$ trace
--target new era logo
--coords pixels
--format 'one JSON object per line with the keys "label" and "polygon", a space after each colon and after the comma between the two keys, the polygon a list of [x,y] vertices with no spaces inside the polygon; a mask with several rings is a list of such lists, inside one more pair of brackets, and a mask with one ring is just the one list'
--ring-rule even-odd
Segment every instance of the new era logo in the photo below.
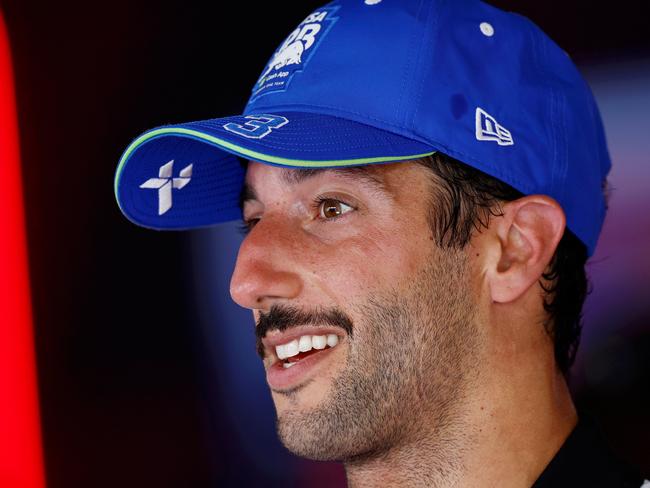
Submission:
{"label": "new era logo", "polygon": [[476,108],[476,139],[480,141],[494,141],[503,146],[514,145],[514,142],[511,133],[497,122],[496,119],[479,107]]}
{"label": "new era logo", "polygon": [[158,189],[158,215],[162,215],[172,208],[172,189],[181,189],[187,185],[191,180],[192,174],[192,163],[180,171],[179,177],[172,178],[174,159],[159,168],[159,177],[149,179],[139,186],[143,189]]}

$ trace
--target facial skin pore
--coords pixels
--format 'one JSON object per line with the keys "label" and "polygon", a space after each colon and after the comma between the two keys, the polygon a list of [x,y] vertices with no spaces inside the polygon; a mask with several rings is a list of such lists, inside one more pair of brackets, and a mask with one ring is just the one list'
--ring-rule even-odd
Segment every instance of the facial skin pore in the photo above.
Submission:
{"label": "facial skin pore", "polygon": [[[232,299],[253,312],[259,338],[276,339],[294,327],[322,322],[339,335],[339,343],[292,388],[270,388],[278,416],[278,434],[287,448],[298,455],[319,460],[339,460],[345,465],[349,486],[530,486],[548,463],[575,424],[576,416],[564,379],[554,366],[552,339],[545,332],[539,280],[563,231],[565,218],[558,204],[547,196],[528,196],[504,206],[504,217],[498,217],[463,250],[441,249],[435,245],[426,217],[431,200],[430,178],[424,167],[408,162],[366,166],[368,172],[380,185],[367,185],[360,176],[326,171],[293,182],[285,174],[301,170],[275,167],[250,161],[245,180],[256,198],[245,203],[244,219],[258,219],[241,246],[231,282]],[[258,342],[267,371],[277,359],[274,348]],[[336,219],[323,213],[323,206],[339,210]],[[328,198],[325,205],[311,202],[319,196]]]}

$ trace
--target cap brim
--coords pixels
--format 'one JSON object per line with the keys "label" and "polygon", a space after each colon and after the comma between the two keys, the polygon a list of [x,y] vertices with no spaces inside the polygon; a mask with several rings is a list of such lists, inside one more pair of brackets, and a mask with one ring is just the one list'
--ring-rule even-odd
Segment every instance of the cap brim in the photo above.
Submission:
{"label": "cap brim", "polygon": [[160,127],[146,132],[134,140],[123,153],[115,175],[114,190],[119,207],[127,218],[138,225],[159,230],[177,230],[203,227],[241,218],[239,199],[245,176],[245,169],[237,157],[283,167],[324,168],[395,162],[420,158],[435,153],[435,148],[427,144],[375,127],[335,116],[301,112],[275,112],[269,116],[287,123],[275,123],[276,128],[266,127],[256,119],[242,115]]}

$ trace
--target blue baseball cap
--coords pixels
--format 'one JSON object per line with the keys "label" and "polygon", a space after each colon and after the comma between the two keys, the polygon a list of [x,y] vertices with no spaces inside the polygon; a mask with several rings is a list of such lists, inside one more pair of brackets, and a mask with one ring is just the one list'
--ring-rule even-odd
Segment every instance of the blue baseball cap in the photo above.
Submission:
{"label": "blue baseball cap", "polygon": [[115,175],[114,188],[118,205],[126,217],[138,225],[162,231],[198,228],[241,218],[239,199],[246,172],[238,157],[281,167],[328,168],[414,160],[440,151],[506,183],[525,194],[545,194],[557,199],[566,214],[568,228],[586,245],[589,255],[593,254],[606,212],[602,187],[611,166],[600,116],[591,91],[567,54],[526,17],[503,11],[477,0],[336,0],[312,12],[288,35],[262,70],[242,115],[163,126],[147,131],[135,139],[123,153]]}

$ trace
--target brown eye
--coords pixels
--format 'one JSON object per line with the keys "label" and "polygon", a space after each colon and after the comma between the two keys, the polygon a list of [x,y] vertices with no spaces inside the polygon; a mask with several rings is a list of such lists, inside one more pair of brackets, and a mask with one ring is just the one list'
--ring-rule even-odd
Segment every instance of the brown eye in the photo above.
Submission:
{"label": "brown eye", "polygon": [[320,216],[325,219],[333,219],[338,217],[350,210],[353,210],[353,208],[345,203],[335,199],[331,198],[325,198],[320,201]]}

